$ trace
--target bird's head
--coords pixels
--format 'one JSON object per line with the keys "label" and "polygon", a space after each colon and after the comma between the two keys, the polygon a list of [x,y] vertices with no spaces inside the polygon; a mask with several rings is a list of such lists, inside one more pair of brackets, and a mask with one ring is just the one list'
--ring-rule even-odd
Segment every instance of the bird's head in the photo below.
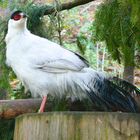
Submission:
{"label": "bird's head", "polygon": [[27,19],[27,15],[21,11],[17,10],[19,11],[16,11],[12,13],[9,21],[8,24],[9,27],[7,28],[21,29],[25,27],[26,25]]}

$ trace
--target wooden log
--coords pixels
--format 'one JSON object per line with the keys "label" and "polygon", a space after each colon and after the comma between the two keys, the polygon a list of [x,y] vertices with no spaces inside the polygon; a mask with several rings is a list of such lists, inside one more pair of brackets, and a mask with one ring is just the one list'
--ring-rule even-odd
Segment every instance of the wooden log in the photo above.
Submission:
{"label": "wooden log", "polygon": [[140,138],[140,115],[138,114],[124,113],[113,113],[97,112],[50,112],[52,113],[47,112],[49,113],[37,114],[25,114],[20,116],[16,118],[16,123],[14,135],[14,140],[139,140]]}
{"label": "wooden log", "polygon": [[[16,100],[0,100],[0,119],[11,119],[16,117],[22,114],[27,113],[31,113],[38,112],[42,99],[20,99]],[[66,99],[58,100],[50,98],[48,98],[45,111],[56,111],[54,110],[60,111],[58,110],[65,111],[71,110],[74,111],[84,111],[88,110],[89,111],[97,110],[96,109],[94,106],[90,105],[89,106],[87,101],[85,101],[86,103],[78,101],[71,102],[73,101],[69,100],[64,100]]]}
{"label": "wooden log", "polygon": [[38,110],[41,103],[41,99],[22,99],[20,100],[0,100],[0,119],[8,119],[15,118],[17,116],[21,114],[28,113],[37,112],[37,110]]}
{"label": "wooden log", "polygon": [[[22,114],[27,113],[33,113],[38,112],[42,100],[40,99],[19,99],[17,100],[0,100],[0,119],[11,119],[16,117]],[[57,99],[48,98],[45,111],[105,111],[100,108],[95,106],[86,100],[80,101],[78,100],[74,101],[74,102],[68,99],[56,100]],[[140,96],[136,96],[135,99],[140,109]],[[116,111],[115,109],[114,111]]]}

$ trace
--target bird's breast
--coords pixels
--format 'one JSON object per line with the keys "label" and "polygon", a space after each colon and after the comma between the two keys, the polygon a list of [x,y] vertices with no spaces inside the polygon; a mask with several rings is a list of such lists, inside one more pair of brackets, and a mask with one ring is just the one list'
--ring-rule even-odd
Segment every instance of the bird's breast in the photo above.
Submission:
{"label": "bird's breast", "polygon": [[19,59],[20,61],[19,55],[20,55],[18,51],[17,50],[12,48],[13,47],[9,47],[8,49],[7,47],[6,56],[6,61],[8,64],[8,65],[12,66],[12,64],[17,63],[18,63]]}

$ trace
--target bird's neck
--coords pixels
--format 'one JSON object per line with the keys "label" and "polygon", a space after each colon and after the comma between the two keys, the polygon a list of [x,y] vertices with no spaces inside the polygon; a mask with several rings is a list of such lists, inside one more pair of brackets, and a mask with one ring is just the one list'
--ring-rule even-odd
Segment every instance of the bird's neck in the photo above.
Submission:
{"label": "bird's neck", "polygon": [[20,35],[22,35],[28,32],[29,32],[26,27],[20,27],[22,28],[18,27],[20,28],[8,28],[8,31],[6,36],[5,39],[6,44],[7,44],[12,40],[18,37],[20,37]]}

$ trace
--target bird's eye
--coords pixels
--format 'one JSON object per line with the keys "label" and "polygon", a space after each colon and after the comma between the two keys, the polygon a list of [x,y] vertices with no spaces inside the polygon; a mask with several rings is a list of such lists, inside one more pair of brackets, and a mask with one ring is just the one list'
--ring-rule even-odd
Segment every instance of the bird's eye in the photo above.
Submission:
{"label": "bird's eye", "polygon": [[16,21],[21,19],[21,15],[18,14],[14,16],[13,19],[16,20]]}

